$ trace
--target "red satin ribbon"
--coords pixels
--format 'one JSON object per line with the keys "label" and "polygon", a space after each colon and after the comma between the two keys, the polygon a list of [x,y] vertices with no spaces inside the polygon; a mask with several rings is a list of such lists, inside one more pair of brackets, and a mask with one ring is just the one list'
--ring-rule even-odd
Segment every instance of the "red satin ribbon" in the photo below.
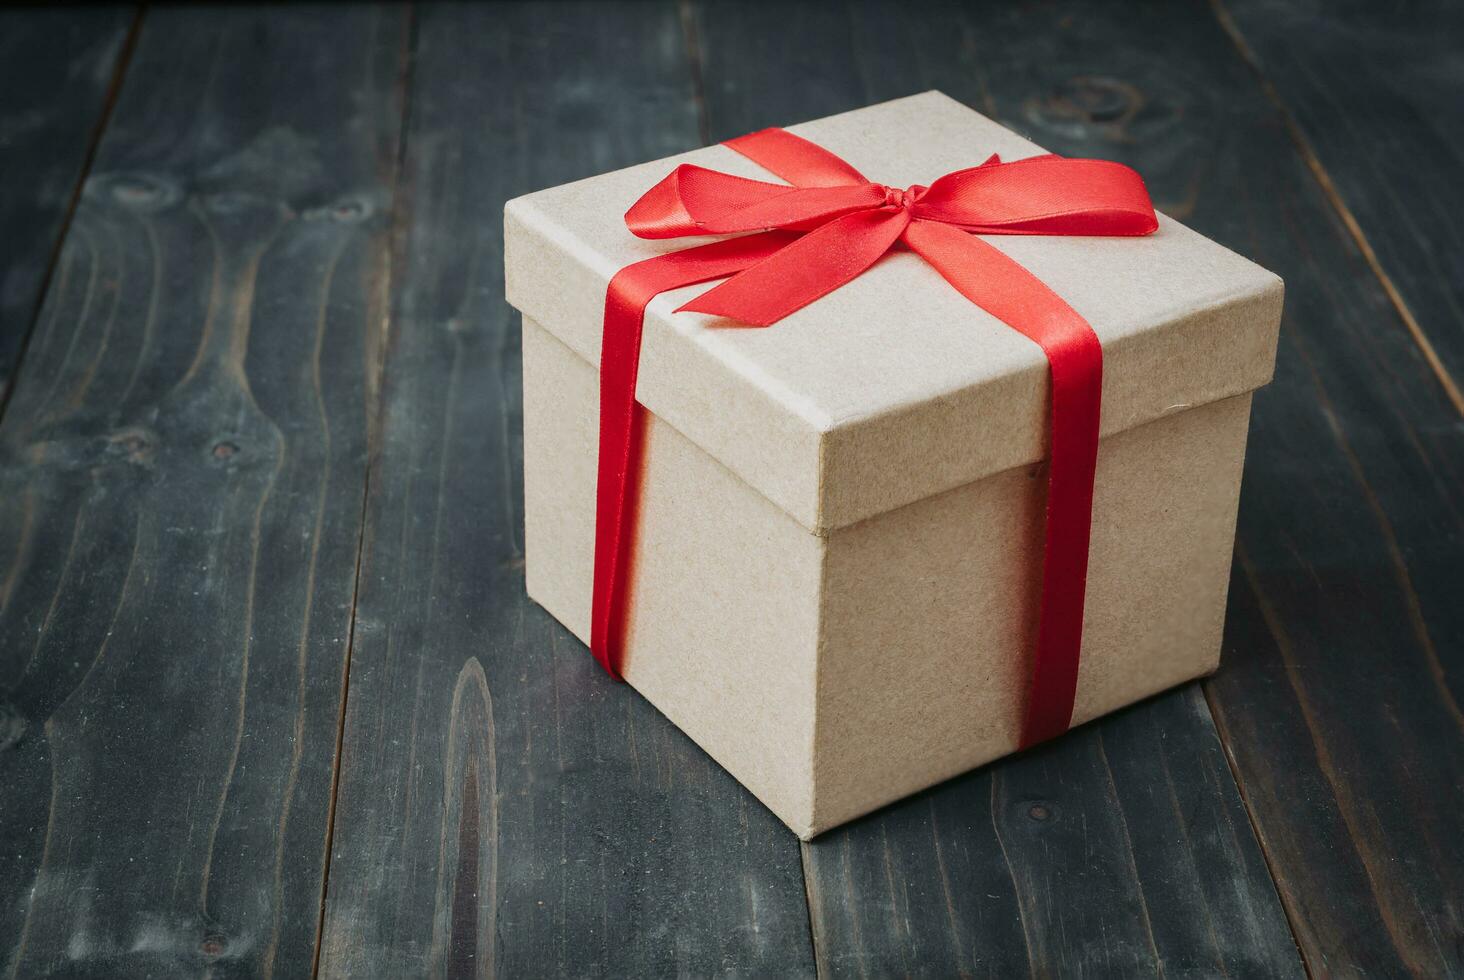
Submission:
{"label": "red satin ribbon", "polygon": [[644,311],[651,298],[669,289],[731,276],[678,309],[716,315],[758,326],[768,326],[860,275],[892,248],[902,245],[919,254],[969,300],[1042,346],[1052,379],[1051,442],[1040,615],[1022,736],[1024,747],[1061,734],[1070,726],[1078,673],[1100,412],[1102,350],[1086,320],[1021,265],[973,234],[1136,236],[1155,232],[1158,222],[1139,174],[1120,164],[1047,155],[1003,164],[999,158],[902,190],[870,182],[849,164],[820,147],[780,129],[768,129],[724,144],[793,186],[753,180],[683,164],[639,199],[624,216],[632,233],[649,240],[726,233],[737,237],[658,256],[623,268],[609,283],[605,307],[600,382],[600,429],[591,639],[593,656],[618,678],[639,477],[640,419],[635,394]]}

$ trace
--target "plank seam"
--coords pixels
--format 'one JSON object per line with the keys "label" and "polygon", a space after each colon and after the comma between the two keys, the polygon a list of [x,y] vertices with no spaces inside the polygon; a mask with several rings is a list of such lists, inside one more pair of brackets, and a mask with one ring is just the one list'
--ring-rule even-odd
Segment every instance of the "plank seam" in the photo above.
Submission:
{"label": "plank seam", "polygon": [[799,841],[800,865],[807,918],[809,939],[815,970],[815,977],[821,979],[826,975],[821,946],[817,939],[813,894],[814,878],[810,875],[811,845],[808,841]]}
{"label": "plank seam", "polygon": [[140,34],[145,8],[138,5],[117,54],[102,109],[95,122],[56,236],[52,244],[36,297],[17,350],[9,384],[0,385],[0,421],[4,418],[11,399],[19,385],[18,381],[64,245],[69,236],[74,217],[79,205],[83,189],[92,169],[99,146],[108,127]]}
{"label": "plank seam", "polygon": [[1265,865],[1302,967],[1310,979],[1316,977],[1299,936],[1296,917],[1278,882],[1276,864],[1263,836],[1240,772],[1238,764],[1231,750],[1229,734],[1223,712],[1210,691],[1210,678],[1204,678],[1200,685],[1201,691],[1228,768],[1230,772],[1258,850]]}
{"label": "plank seam", "polygon": [[1255,75],[1262,90],[1275,107],[1300,155],[1372,272],[1455,409],[1464,417],[1464,393],[1453,378],[1395,283],[1382,264],[1365,233],[1300,126],[1281,98],[1279,91],[1265,73],[1258,57],[1223,4],[1223,0],[1210,0],[1212,9],[1222,28],[1234,43],[1243,60]]}
{"label": "plank seam", "polygon": [[[378,374],[374,386],[367,385],[374,395],[374,403],[369,406],[367,462],[361,496],[356,559],[353,575],[350,618],[341,675],[339,707],[327,816],[319,907],[311,971],[312,980],[319,975],[328,902],[330,869],[333,859],[333,844],[349,693],[350,670],[354,648],[361,577],[366,551],[366,536],[373,470],[378,456],[376,442],[382,429],[378,419],[383,407],[384,368],[388,343],[376,350],[380,363],[368,366]],[[400,94],[401,108],[396,151],[391,178],[392,194],[392,214],[386,259],[383,317],[389,338],[393,311],[391,304],[392,285],[400,237],[396,234],[401,220],[401,184],[409,133],[413,67],[417,38],[417,23],[414,4],[408,3],[403,10],[406,26],[399,58],[398,90]]]}

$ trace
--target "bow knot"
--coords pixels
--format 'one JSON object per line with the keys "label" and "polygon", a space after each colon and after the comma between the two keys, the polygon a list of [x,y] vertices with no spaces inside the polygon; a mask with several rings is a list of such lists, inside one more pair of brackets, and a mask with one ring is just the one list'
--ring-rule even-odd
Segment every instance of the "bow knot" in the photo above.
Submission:
{"label": "bow knot", "polygon": [[912,210],[928,189],[925,185],[915,184],[904,190],[886,185],[881,185],[884,192],[884,207],[893,210]]}
{"label": "bow knot", "polygon": [[[640,198],[625,215],[626,224],[636,236],[652,239],[781,231],[797,235],[777,252],[748,267],[681,308],[761,326],[770,325],[859,276],[899,243],[922,255],[945,274],[940,261],[931,257],[932,241],[949,236],[929,230],[932,225],[945,226],[952,233],[1119,236],[1149,235],[1158,225],[1142,179],[1131,168],[1105,161],[1068,159],[1049,154],[1005,163],[994,155],[980,165],[946,174],[927,185],[915,184],[903,189],[869,181],[842,161],[819,171],[817,182],[787,185],[745,178],[684,163]],[[730,144],[754,140],[802,141],[784,132],[774,138],[763,132]],[[778,175],[793,179],[808,176],[792,167]]]}

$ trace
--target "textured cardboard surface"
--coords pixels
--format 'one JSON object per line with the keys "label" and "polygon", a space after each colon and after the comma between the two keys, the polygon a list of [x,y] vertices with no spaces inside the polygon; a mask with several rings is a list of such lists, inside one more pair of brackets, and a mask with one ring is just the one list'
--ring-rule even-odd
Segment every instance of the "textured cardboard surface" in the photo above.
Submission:
{"label": "textured cardboard surface", "polygon": [[[696,314],[670,313],[703,286],[671,291],[648,308],[638,398],[649,408],[809,528],[823,532],[1042,457],[1046,420],[1046,365],[1037,346],[963,299],[915,255],[896,252],[854,281],[768,329],[743,328]],[[1178,410],[1251,390],[1270,379],[1282,288],[1276,276],[1161,215],[1159,232],[1141,239],[991,236],[987,239],[1043,279],[1091,322],[1105,347],[1103,432],[1116,432]],[[644,242],[625,230],[622,214],[636,198],[681,161],[763,179],[770,176],[732,151],[716,146],[524,196],[508,203],[505,222],[507,292],[511,304],[542,324],[590,364],[597,364],[604,290],[613,273],[630,262],[701,241]],[[1042,149],[934,91],[789,128],[838,153],[876,180],[903,187],[978,162],[994,151],[1014,160]]]}
{"label": "textured cardboard surface", "polygon": [[[646,444],[646,473],[632,583],[625,674],[629,682],[802,836],[808,837],[900,797],[1015,750],[1035,619],[1043,491],[1040,466],[1021,466],[822,536],[814,535],[664,421],[649,417]],[[1105,438],[1100,449],[1091,569],[1075,724],[1215,669],[1218,656],[1250,396],[1242,394]],[[595,370],[542,328],[524,319],[526,549],[528,593],[585,641],[588,636],[593,544],[597,378]]]}
{"label": "textured cardboard surface", "polygon": [[[649,307],[638,397],[648,408],[644,480],[630,590],[625,678],[804,838],[1016,749],[1037,610],[1047,386],[1045,362],[1036,346],[967,303],[912,255],[892,255],[850,284],[768,330],[733,327],[692,314],[669,315],[691,290],[662,295]],[[1282,292],[1277,277],[1162,217],[1160,233],[1148,239],[989,238],[1054,287],[1093,323],[1105,346],[1104,409],[1076,724],[1213,670],[1217,663],[1251,390],[1270,378]],[[605,284],[619,267],[668,247],[629,236],[620,215],[642,191],[682,159],[758,177],[756,166],[718,147],[519,198],[506,209],[508,297],[524,314],[526,551],[528,593],[585,640],[592,578],[599,338]],[[792,128],[843,155],[873,178],[904,186],[998,152],[1015,159],[1038,149],[935,92]]]}

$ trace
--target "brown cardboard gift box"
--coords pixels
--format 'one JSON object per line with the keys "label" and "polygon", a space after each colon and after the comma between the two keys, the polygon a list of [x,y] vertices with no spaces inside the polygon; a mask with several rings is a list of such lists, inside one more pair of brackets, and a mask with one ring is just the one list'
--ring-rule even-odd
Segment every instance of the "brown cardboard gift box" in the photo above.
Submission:
{"label": "brown cardboard gift box", "polygon": [[[742,328],[674,309],[706,286],[663,293],[648,306],[637,398],[649,411],[623,670],[629,682],[804,838],[1016,749],[1035,629],[1041,556],[1047,364],[1038,346],[964,299],[914,254],[902,251],[769,329]],[[1103,404],[1076,725],[1216,668],[1251,393],[1271,375],[1283,290],[1276,276],[1163,216],[1149,238],[989,237],[1086,317],[1104,344]],[[507,297],[523,315],[527,591],[583,641],[589,628],[594,532],[600,330],[607,281],[624,265],[701,241],[645,242],[626,231],[623,213],[644,192],[683,161],[762,180],[773,179],[731,149],[715,146],[521,197],[505,207]],[[876,181],[902,188],[985,160],[1031,157],[1042,149],[934,91],[789,128],[841,156]]]}

